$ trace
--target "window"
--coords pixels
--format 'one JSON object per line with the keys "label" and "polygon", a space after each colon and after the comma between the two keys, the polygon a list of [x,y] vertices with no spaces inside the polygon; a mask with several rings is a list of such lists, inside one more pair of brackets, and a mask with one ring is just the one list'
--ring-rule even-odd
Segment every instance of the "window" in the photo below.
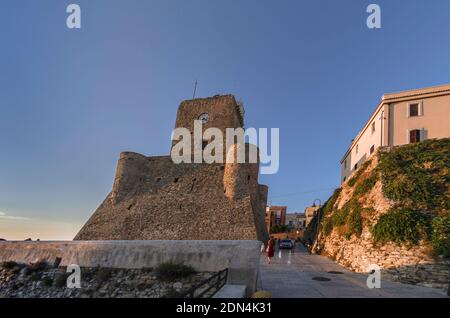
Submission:
{"label": "window", "polygon": [[373,144],[370,149],[370,154],[374,154],[373,153],[375,149]]}
{"label": "window", "polygon": [[408,104],[407,112],[407,116],[409,117],[413,117],[422,116],[423,114],[423,102],[416,102]]}
{"label": "window", "polygon": [[354,166],[354,170],[357,170],[358,166],[358,164],[355,164]]}
{"label": "window", "polygon": [[409,143],[416,143],[421,141],[421,131],[418,129],[414,129],[416,130],[410,130],[409,135]]}
{"label": "window", "polygon": [[358,145],[356,145],[356,149],[355,150],[356,154],[358,154],[359,149]]}
{"label": "window", "polygon": [[344,163],[344,169],[347,169],[347,160],[345,160]]}
{"label": "window", "polygon": [[375,133],[376,128],[375,127],[375,122],[373,122],[371,126],[372,135],[374,133]]}

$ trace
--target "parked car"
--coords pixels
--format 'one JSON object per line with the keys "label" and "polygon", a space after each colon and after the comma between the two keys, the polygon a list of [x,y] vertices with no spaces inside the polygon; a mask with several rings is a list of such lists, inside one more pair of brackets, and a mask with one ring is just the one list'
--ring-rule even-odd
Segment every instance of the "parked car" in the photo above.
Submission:
{"label": "parked car", "polygon": [[292,249],[294,247],[294,243],[293,245],[292,240],[288,239],[284,239],[280,241],[280,243],[279,248],[282,249]]}

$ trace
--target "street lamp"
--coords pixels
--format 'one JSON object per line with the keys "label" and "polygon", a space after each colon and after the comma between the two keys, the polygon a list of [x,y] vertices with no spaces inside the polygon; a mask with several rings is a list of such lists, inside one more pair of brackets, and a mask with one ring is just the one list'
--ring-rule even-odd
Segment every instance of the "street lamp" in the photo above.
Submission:
{"label": "street lamp", "polygon": [[317,222],[316,237],[315,241],[317,244],[318,239],[320,223],[320,214],[321,208],[320,210],[321,204],[321,200],[319,199],[315,199],[313,202],[313,206],[317,206],[315,204],[316,201],[319,201],[319,207],[317,211]]}

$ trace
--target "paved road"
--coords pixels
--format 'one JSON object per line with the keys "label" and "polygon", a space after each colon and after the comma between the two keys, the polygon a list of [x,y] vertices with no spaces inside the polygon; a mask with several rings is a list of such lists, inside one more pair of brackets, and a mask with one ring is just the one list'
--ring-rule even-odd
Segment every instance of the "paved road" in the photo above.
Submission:
{"label": "paved road", "polygon": [[[260,289],[266,290],[271,292],[273,298],[332,297],[418,297],[422,298],[431,297],[447,297],[443,291],[425,287],[399,283],[381,279],[381,289],[369,289],[366,285],[367,275],[351,272],[340,265],[325,257],[317,255],[310,255],[301,244],[297,244],[294,254],[287,250],[281,251],[281,258],[278,250],[273,259],[272,264],[268,265],[264,253],[261,258],[261,272],[260,279],[258,283]],[[313,280],[314,277],[323,277],[331,279],[330,281],[321,281]],[[337,274],[329,273],[329,271],[335,271],[343,273]]]}

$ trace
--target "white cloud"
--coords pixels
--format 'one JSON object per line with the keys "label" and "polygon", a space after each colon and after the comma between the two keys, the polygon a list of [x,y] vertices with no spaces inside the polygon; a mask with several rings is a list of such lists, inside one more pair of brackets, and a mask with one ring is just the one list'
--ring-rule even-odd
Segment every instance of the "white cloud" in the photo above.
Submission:
{"label": "white cloud", "polygon": [[29,218],[17,216],[12,216],[8,215],[5,213],[0,211],[0,220],[8,220],[25,221],[30,221],[31,219]]}

